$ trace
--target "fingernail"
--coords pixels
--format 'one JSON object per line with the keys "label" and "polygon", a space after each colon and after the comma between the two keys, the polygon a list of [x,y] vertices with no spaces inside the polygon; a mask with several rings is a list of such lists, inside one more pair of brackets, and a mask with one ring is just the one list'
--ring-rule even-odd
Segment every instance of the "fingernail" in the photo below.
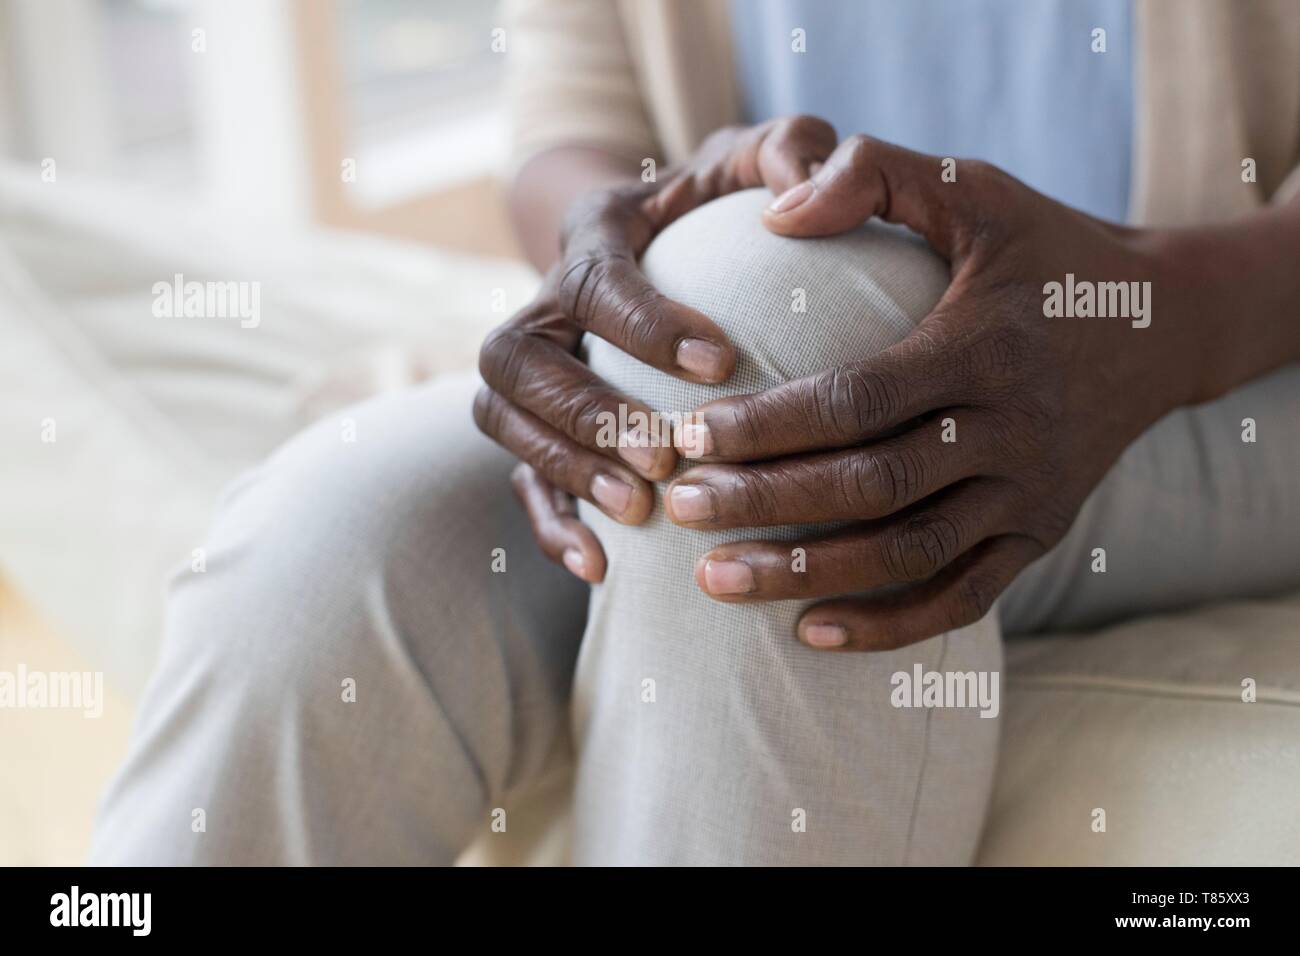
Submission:
{"label": "fingernail", "polygon": [[653,445],[648,434],[639,430],[626,432],[620,436],[617,451],[620,457],[636,468],[644,472],[649,472],[653,470],[656,462],[656,449]]}
{"label": "fingernail", "polygon": [[680,367],[708,381],[721,381],[724,377],[725,371],[723,350],[717,345],[706,340],[690,338],[682,340],[676,351],[676,361]]}
{"label": "fingernail", "polygon": [[585,560],[581,552],[575,548],[568,548],[563,553],[562,558],[564,566],[577,577],[585,579]]}
{"label": "fingernail", "polygon": [[697,458],[712,454],[714,448],[710,430],[707,424],[699,423],[697,424],[684,424],[677,430],[677,446],[686,458]]}
{"label": "fingernail", "polygon": [[752,568],[744,561],[720,561],[708,560],[704,568],[704,574],[707,590],[713,594],[736,594],[747,593],[755,590],[755,582]]}
{"label": "fingernail", "polygon": [[843,646],[847,640],[847,633],[843,628],[836,625],[824,624],[810,624],[803,629],[804,640],[808,645],[818,648],[831,648]]}
{"label": "fingernail", "polygon": [[787,190],[774,200],[768,208],[771,213],[780,214],[787,212],[802,204],[812,195],[814,188],[811,180],[806,180]]}
{"label": "fingernail", "polygon": [[669,493],[669,504],[674,518],[681,521],[691,522],[709,519],[714,515],[712,497],[705,488],[697,485],[680,485],[674,487]]}
{"label": "fingernail", "polygon": [[602,508],[614,515],[621,515],[626,511],[634,489],[626,483],[603,474],[597,474],[592,482],[591,489],[592,496]]}

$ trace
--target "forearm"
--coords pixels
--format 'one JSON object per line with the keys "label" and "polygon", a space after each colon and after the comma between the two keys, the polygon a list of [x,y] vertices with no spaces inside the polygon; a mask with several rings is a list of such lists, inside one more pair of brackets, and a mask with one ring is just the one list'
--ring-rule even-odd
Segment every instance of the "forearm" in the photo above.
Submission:
{"label": "forearm", "polygon": [[508,200],[515,231],[529,261],[542,272],[557,260],[560,252],[559,238],[566,211],[573,200],[581,194],[634,179],[639,174],[640,166],[631,159],[596,148],[573,146],[549,150],[529,160],[518,173],[511,185]]}
{"label": "forearm", "polygon": [[[1194,371],[1198,385],[1192,401],[1208,401],[1291,362],[1300,361],[1300,202],[1295,202],[1225,224],[1168,231],[1161,236],[1162,255],[1174,270],[1174,293],[1180,313],[1174,321],[1187,320],[1193,328],[1187,330],[1199,340],[1200,363]],[[1160,302],[1155,302],[1158,323]]]}

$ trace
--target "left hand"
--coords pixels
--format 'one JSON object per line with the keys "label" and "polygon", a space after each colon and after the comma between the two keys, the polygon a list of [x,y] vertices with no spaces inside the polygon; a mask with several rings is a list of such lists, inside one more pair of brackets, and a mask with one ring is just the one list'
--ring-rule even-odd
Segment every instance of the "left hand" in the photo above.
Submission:
{"label": "left hand", "polygon": [[[1198,399],[1198,370],[1207,345],[1192,322],[1187,283],[1163,254],[1160,234],[1112,225],[1052,201],[989,164],[959,161],[956,182],[943,182],[941,160],[860,136],[845,140],[817,174],[776,200],[764,216],[768,229],[795,238],[846,232],[874,216],[911,227],[951,264],[951,284],[942,299],[908,338],[882,353],[752,395],[713,401],[697,410],[706,430],[688,437],[707,449],[703,464],[673,482],[666,495],[667,515],[681,526],[713,529],[837,521],[854,522],[838,532],[797,542],[751,541],[722,545],[700,558],[696,584],[718,601],[827,598],[896,585],[882,593],[838,598],[811,606],[798,623],[799,639],[813,647],[844,650],[890,649],[969,624],[983,617],[1015,576],[1062,538],[1089,493],[1129,443],[1170,409]],[[1097,283],[1150,281],[1155,318],[1146,328],[1125,318],[1045,318],[1045,283],[1065,281],[1066,273]],[[805,571],[792,568],[796,546],[806,551]],[[944,442],[945,419],[951,419],[956,441]]]}
{"label": "left hand", "polygon": [[603,579],[607,560],[595,534],[578,518],[573,497],[582,497],[624,524],[641,524],[653,508],[652,482],[671,475],[678,459],[674,448],[634,435],[605,436],[605,421],[623,422],[633,413],[650,415],[651,410],[602,382],[576,355],[584,332],[596,335],[638,359],[680,379],[717,383],[729,378],[736,354],[720,328],[711,319],[656,292],[636,262],[657,232],[697,206],[731,192],[762,185],[777,193],[808,177],[835,149],[834,128],[814,116],[789,116],[756,125],[716,130],[686,162],[654,183],[632,183],[587,194],[572,205],[566,218],[560,261],[549,270],[537,298],[489,336],[479,353],[483,383],[473,409],[480,430],[523,460],[511,478],[543,553],[592,584]]}

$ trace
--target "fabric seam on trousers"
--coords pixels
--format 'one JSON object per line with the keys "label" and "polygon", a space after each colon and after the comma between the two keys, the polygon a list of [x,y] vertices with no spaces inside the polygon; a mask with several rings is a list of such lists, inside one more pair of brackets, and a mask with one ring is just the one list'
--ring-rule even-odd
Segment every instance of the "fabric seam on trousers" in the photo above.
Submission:
{"label": "fabric seam on trousers", "polygon": [[[913,800],[903,857],[903,865],[907,865],[910,857],[915,825],[918,813],[920,799],[925,777],[925,772],[929,754],[933,708],[926,711],[921,758],[916,788]],[[942,671],[948,648],[949,635],[946,631],[941,637],[941,649],[936,669]]]}

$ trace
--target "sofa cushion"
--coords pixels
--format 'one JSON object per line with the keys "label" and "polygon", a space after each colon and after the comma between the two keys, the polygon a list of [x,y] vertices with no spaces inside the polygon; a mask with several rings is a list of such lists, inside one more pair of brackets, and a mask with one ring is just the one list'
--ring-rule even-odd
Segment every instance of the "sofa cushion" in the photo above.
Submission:
{"label": "sofa cushion", "polygon": [[[1038,637],[1008,642],[1000,765],[978,862],[993,865],[1295,865],[1300,862],[1300,594],[1273,601],[1222,604],[1183,613],[1138,619],[1091,634]],[[1098,810],[1104,811],[1104,831],[1093,829]]]}

